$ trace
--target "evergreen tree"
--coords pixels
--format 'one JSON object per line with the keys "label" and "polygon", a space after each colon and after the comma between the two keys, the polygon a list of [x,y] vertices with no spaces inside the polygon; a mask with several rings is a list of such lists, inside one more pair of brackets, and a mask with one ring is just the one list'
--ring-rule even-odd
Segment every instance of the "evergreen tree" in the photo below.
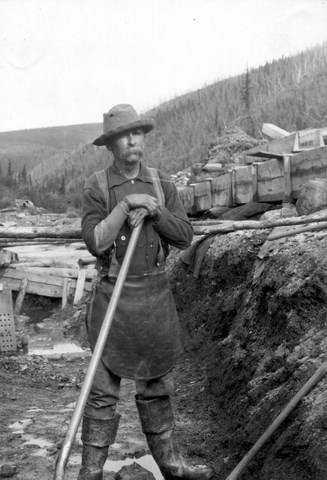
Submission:
{"label": "evergreen tree", "polygon": [[241,92],[241,97],[243,104],[245,112],[245,122],[247,133],[254,136],[255,132],[254,123],[251,111],[251,105],[252,101],[251,96],[251,90],[252,88],[250,74],[248,67],[247,66],[246,72],[244,76],[243,81]]}
{"label": "evergreen tree", "polygon": [[61,180],[60,186],[59,189],[59,193],[62,195],[64,195],[66,191],[65,175],[62,175]]}
{"label": "evergreen tree", "polygon": [[12,186],[13,182],[13,175],[11,159],[9,157],[8,161],[7,178],[7,184],[8,186]]}
{"label": "evergreen tree", "polygon": [[24,184],[26,184],[27,176],[26,168],[26,164],[24,164],[24,165],[21,172],[21,179]]}

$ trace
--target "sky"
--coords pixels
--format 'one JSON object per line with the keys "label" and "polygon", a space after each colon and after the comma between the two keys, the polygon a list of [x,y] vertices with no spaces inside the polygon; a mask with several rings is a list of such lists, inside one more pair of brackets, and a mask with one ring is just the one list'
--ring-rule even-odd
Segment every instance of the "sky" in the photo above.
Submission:
{"label": "sky", "polygon": [[283,56],[291,55],[327,40],[327,0],[0,0],[0,132],[52,126],[102,122],[102,114],[118,103],[130,103],[141,113],[181,94],[192,91],[227,77],[244,73],[247,68],[251,69]]}

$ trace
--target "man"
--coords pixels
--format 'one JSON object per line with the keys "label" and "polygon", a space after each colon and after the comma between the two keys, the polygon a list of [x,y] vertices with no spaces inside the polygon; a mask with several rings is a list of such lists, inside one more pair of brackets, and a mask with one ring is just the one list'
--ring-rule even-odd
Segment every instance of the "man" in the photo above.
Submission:
{"label": "man", "polygon": [[131,378],[135,380],[136,390],[136,404],[149,447],[165,479],[209,479],[212,472],[208,467],[187,465],[179,453],[173,437],[174,423],[170,397],[174,390],[171,369],[182,351],[178,318],[165,270],[165,260],[169,244],[181,249],[187,248],[191,243],[193,232],[175,187],[169,180],[168,176],[147,167],[141,163],[146,134],[154,127],[151,121],[141,119],[131,105],[117,105],[104,115],[103,134],[92,143],[98,146],[105,146],[113,155],[113,164],[103,171],[95,173],[86,181],[83,194],[82,234],[89,251],[97,257],[102,268],[87,317],[88,337],[91,348],[95,347],[97,338],[133,228],[144,221],[104,350],[84,412],[82,432],[83,450],[81,467],[78,480],[99,480],[103,478],[103,466],[107,457],[109,445],[114,443],[120,417],[116,412],[121,378]]}

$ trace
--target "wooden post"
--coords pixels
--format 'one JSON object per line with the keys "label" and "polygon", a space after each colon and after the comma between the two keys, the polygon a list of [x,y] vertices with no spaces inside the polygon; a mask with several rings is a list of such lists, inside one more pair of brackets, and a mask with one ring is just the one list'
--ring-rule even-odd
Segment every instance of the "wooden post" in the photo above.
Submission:
{"label": "wooden post", "polygon": [[252,197],[253,202],[257,202],[259,201],[258,194],[258,185],[257,166],[257,162],[254,162],[251,167],[252,169],[252,189],[253,199]]}
{"label": "wooden post", "polygon": [[86,271],[82,268],[80,268],[77,280],[74,299],[74,304],[78,303],[78,301],[80,301],[83,295],[84,289],[85,280],[86,276]]}
{"label": "wooden post", "polygon": [[3,353],[3,352],[16,351],[17,347],[16,340],[15,326],[14,319],[11,290],[4,288],[1,283],[0,296],[0,352]]}
{"label": "wooden post", "polygon": [[28,284],[28,278],[24,277],[21,281],[18,294],[16,300],[14,310],[14,314],[16,315],[20,315],[22,308],[23,303],[25,296]]}
{"label": "wooden post", "polygon": [[66,307],[68,298],[68,285],[70,280],[68,277],[64,277],[63,279],[62,296],[62,303],[61,308],[63,309]]}
{"label": "wooden post", "polygon": [[284,202],[290,202],[292,199],[291,175],[290,155],[284,155],[283,160],[284,164],[285,184],[285,189]]}

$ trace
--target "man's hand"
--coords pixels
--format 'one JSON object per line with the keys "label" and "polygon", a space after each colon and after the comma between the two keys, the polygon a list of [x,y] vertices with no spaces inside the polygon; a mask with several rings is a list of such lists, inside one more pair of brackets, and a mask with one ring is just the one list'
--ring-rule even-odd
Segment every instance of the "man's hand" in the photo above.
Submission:
{"label": "man's hand", "polygon": [[127,204],[130,210],[138,209],[142,207],[146,209],[150,217],[155,216],[158,211],[158,200],[154,197],[147,194],[131,194],[123,198]]}
{"label": "man's hand", "polygon": [[131,228],[134,228],[138,226],[147,215],[148,217],[148,210],[143,207],[139,207],[141,208],[136,208],[130,211],[128,215],[128,223]]}

